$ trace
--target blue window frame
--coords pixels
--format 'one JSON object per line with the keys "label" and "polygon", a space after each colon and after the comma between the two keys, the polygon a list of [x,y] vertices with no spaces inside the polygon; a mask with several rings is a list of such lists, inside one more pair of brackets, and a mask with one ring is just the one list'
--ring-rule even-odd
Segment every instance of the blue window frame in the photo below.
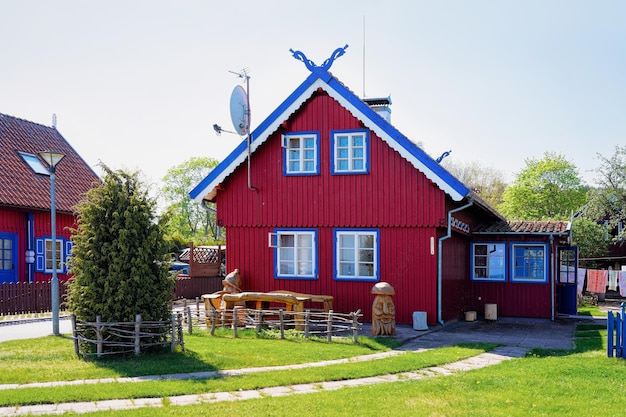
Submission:
{"label": "blue window frame", "polygon": [[516,282],[527,282],[544,283],[548,281],[547,267],[548,261],[548,248],[546,244],[540,243],[511,243],[511,281]]}
{"label": "blue window frame", "polygon": [[283,136],[283,171],[284,175],[318,175],[320,172],[319,155],[319,132],[299,132],[287,134]]}
{"label": "blue window frame", "polygon": [[334,229],[334,279],[339,280],[372,281],[379,281],[379,231],[376,229]]}
{"label": "blue window frame", "polygon": [[475,281],[480,281],[501,282],[506,280],[506,243],[474,243],[470,246],[472,251],[471,258],[471,279]]}
{"label": "blue window frame", "polygon": [[273,236],[275,240],[273,245],[270,241],[270,244],[275,250],[275,277],[283,279],[317,279],[317,230],[313,229],[275,229]]}
{"label": "blue window frame", "polygon": [[365,130],[353,130],[349,131],[331,131],[331,146],[332,174],[365,174],[369,173],[370,166],[369,162],[370,158],[370,140],[369,131]]}

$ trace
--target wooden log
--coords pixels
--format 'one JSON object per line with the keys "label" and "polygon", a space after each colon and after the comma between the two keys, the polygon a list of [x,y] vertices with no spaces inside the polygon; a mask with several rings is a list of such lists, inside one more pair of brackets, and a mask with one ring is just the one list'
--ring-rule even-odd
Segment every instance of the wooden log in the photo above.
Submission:
{"label": "wooden log", "polygon": [[330,342],[332,341],[332,336],[333,316],[333,312],[331,309],[328,313],[327,320],[327,341]]}
{"label": "wooden log", "polygon": [[237,338],[238,336],[238,309],[240,309],[236,306],[235,306],[232,311],[233,311],[232,329],[233,331],[234,337]]}
{"label": "wooden log", "polygon": [[309,338],[310,324],[310,310],[306,310],[305,314],[304,333],[304,338],[307,339]]}
{"label": "wooden log", "polygon": [[101,316],[97,315],[99,316],[96,316],[96,337],[97,345],[96,349],[97,353],[97,357],[101,357],[103,353],[103,338],[102,333]]}
{"label": "wooden log", "polygon": [[140,354],[141,344],[141,324],[142,320],[141,315],[137,314],[135,318],[135,324],[134,335],[135,333],[134,342],[134,353],[136,356]]}
{"label": "wooden log", "polygon": [[283,339],[285,338],[284,331],[284,318],[283,309],[280,309],[279,311],[279,315],[280,333],[280,338]]}
{"label": "wooden log", "polygon": [[187,315],[188,334],[192,334],[193,333],[192,316],[191,311],[191,307],[188,306],[186,311]]}
{"label": "wooden log", "polygon": [[76,325],[76,315],[72,312],[70,316],[71,320],[72,332],[74,345],[74,349],[75,353],[78,356],[80,354],[79,349],[79,343],[77,330]]}

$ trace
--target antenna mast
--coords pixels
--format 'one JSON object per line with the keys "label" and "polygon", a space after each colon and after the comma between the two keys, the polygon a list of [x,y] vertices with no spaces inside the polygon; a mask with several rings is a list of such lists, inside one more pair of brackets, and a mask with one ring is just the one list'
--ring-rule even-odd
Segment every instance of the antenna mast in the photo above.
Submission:
{"label": "antenna mast", "polygon": [[249,87],[249,81],[250,77],[248,74],[248,70],[249,69],[245,68],[239,73],[232,71],[228,71],[231,73],[236,75],[241,78],[245,79],[246,87],[246,102],[247,124],[247,152],[248,184],[248,189],[255,190],[251,182],[251,134],[250,130],[251,112],[250,108]]}
{"label": "antenna mast", "polygon": [[363,70],[362,68],[363,74],[363,98],[365,98],[365,55],[366,49],[365,44],[366,38],[365,33],[366,35],[365,15],[363,17]]}

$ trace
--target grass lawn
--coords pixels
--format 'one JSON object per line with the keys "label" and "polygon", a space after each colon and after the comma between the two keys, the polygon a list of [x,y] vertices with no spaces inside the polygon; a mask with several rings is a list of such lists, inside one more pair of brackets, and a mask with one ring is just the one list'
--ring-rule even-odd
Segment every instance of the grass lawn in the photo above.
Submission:
{"label": "grass lawn", "polygon": [[[209,415],[276,416],[310,415],[321,416],[528,416],[611,416],[626,415],[626,360],[606,357],[606,331],[603,326],[579,325],[576,334],[576,349],[567,351],[553,350],[536,350],[524,358],[507,361],[491,367],[445,376],[284,397],[188,406],[170,406],[164,398],[164,407],[95,413],[110,416],[196,416]],[[152,355],[161,359],[146,357],[85,362],[74,358],[70,339],[49,337],[36,340],[0,343],[0,363],[6,370],[19,363],[23,372],[34,377],[39,373],[33,369],[58,358],[56,380],[71,379],[72,370],[61,367],[83,368],[82,375],[143,375],[153,373],[159,366],[168,370],[173,366],[167,362],[179,362],[191,372],[194,364],[205,369],[229,369],[246,367],[257,359],[268,364],[295,363],[358,355],[387,349],[382,340],[366,339],[360,345],[270,340],[250,338],[235,339],[198,335],[186,338],[187,353],[183,354]],[[158,383],[102,384],[85,389],[81,394],[76,387],[0,390],[1,402],[20,404],[32,402],[61,402],[87,394],[86,400],[98,399],[103,392],[106,398],[134,398],[144,396],[163,397],[183,393],[223,391],[327,380],[344,379],[404,371],[452,361],[482,352],[493,347],[486,345],[468,345],[409,354],[368,362],[353,362],[321,368],[311,368],[295,371],[274,371],[257,374],[208,380],[186,381],[162,381]],[[30,352],[27,360],[22,352],[41,345],[47,345],[38,356]],[[39,377],[49,381],[51,376],[48,370]]]}

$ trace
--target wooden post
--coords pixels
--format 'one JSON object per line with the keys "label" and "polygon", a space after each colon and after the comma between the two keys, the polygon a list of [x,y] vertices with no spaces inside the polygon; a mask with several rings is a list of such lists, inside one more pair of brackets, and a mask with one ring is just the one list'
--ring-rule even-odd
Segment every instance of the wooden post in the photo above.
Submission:
{"label": "wooden post", "polygon": [[200,298],[198,297],[195,298],[196,307],[196,311],[198,320],[200,319]]}
{"label": "wooden post", "polygon": [[71,320],[72,330],[75,354],[78,356],[80,354],[79,350],[78,331],[77,333],[76,322],[76,315],[72,312],[70,316]]}
{"label": "wooden post", "polygon": [[353,339],[354,343],[358,343],[358,330],[359,332],[358,325],[358,317],[360,310],[356,311],[358,312],[353,312],[351,313],[353,318],[352,328],[353,334]]}
{"label": "wooden post", "polygon": [[307,309],[305,313],[305,319],[304,334],[304,338],[307,339],[309,338],[310,324],[310,310]]}
{"label": "wooden post", "polygon": [[102,344],[103,342],[102,331],[102,327],[100,323],[101,321],[101,316],[98,315],[96,318],[96,327],[97,353],[97,357],[101,357],[103,353],[103,348]]}
{"label": "wooden post", "polygon": [[177,316],[177,326],[178,336],[177,343],[180,344],[182,351],[186,350],[185,349],[184,347],[184,343],[183,324],[182,313],[178,313]]}
{"label": "wooden post", "polygon": [[233,331],[234,337],[237,338],[238,336],[238,306],[234,306],[232,311],[233,311],[232,329]]}
{"label": "wooden post", "polygon": [[280,333],[280,338],[283,339],[285,338],[284,331],[284,314],[283,309],[280,309],[279,312]]}
{"label": "wooden post", "polygon": [[170,332],[171,342],[171,351],[173,352],[175,348],[176,332],[176,317],[175,313],[171,313],[171,327]]}
{"label": "wooden post", "polygon": [[327,331],[327,341],[330,342],[332,341],[333,315],[333,310],[331,310],[328,312]]}
{"label": "wooden post", "polygon": [[211,312],[212,318],[210,334],[213,336],[215,332],[216,327],[217,315],[217,311],[214,307]]}
{"label": "wooden post", "polygon": [[135,356],[140,354],[141,344],[141,315],[137,314],[135,318],[135,333],[134,348],[134,352]]}
{"label": "wooden post", "polygon": [[262,310],[256,310],[255,314],[255,318],[256,332],[257,334],[261,332],[261,328],[262,328],[261,324],[262,320]]}
{"label": "wooden post", "polygon": [[187,320],[188,330],[188,334],[192,334],[193,330],[192,320],[191,307],[188,306],[186,311],[187,313]]}

